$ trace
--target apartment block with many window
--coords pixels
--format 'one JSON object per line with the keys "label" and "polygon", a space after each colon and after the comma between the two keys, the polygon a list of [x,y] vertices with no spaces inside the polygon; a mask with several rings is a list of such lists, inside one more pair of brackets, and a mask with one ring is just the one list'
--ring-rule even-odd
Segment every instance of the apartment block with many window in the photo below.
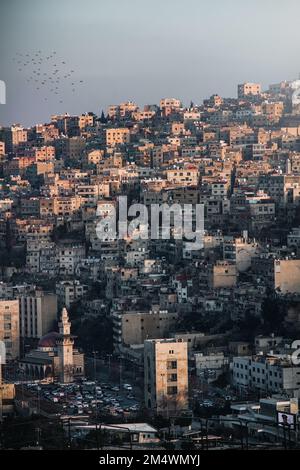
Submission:
{"label": "apartment block with many window", "polygon": [[188,408],[188,354],[187,343],[179,339],[154,339],[144,341],[144,380],[145,406],[155,413],[167,416],[179,414]]}

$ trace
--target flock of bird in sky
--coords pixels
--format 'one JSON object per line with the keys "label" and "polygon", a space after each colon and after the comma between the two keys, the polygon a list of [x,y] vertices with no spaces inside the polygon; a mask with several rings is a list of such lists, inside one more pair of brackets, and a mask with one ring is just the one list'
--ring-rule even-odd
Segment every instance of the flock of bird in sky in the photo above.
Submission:
{"label": "flock of bird in sky", "polygon": [[41,50],[39,50],[33,53],[25,53],[17,52],[13,59],[17,67],[18,72],[25,72],[27,82],[33,85],[35,90],[42,93],[44,101],[48,101],[49,93],[54,95],[61,104],[63,101],[62,92],[65,92],[66,86],[69,88],[72,93],[75,93],[80,85],[82,85],[83,80],[76,80],[74,75],[75,71],[70,68],[65,60],[58,58],[56,50],[47,55],[44,55]]}

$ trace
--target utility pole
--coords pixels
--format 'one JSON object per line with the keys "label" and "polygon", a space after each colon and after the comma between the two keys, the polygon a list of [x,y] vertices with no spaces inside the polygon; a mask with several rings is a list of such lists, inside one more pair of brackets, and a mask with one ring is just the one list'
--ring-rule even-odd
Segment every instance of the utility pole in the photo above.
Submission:
{"label": "utility pole", "polygon": [[111,372],[111,354],[108,354],[108,377],[110,380]]}
{"label": "utility pole", "polygon": [[96,355],[97,351],[94,350],[93,352],[94,362],[94,381],[96,381],[96,371],[97,373],[96,366],[97,368],[96,359]]}
{"label": "utility pole", "polygon": [[119,381],[120,379],[120,391],[122,388],[122,357],[120,356],[119,372],[120,374]]}

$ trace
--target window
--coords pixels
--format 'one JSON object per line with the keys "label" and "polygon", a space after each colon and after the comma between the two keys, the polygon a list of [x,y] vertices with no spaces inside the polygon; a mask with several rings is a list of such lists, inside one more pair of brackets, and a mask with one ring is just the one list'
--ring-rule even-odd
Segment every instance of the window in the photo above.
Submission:
{"label": "window", "polygon": [[177,373],[171,373],[173,374],[168,374],[168,382],[176,382],[177,380]]}
{"label": "window", "polygon": [[167,369],[177,369],[177,362],[176,360],[174,361],[167,361]]}

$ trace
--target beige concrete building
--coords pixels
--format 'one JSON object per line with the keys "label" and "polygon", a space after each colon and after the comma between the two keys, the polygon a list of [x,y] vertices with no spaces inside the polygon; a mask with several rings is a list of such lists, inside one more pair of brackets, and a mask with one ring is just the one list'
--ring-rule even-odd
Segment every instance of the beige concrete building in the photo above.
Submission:
{"label": "beige concrete building", "polygon": [[175,135],[179,135],[184,134],[185,130],[185,128],[184,123],[178,122],[173,122],[171,126],[171,134]]}
{"label": "beige concrete building", "polygon": [[245,82],[247,83],[239,84],[238,87],[238,98],[242,98],[249,95],[257,95],[261,94],[261,85],[257,83],[253,83]]}
{"label": "beige concrete building", "polygon": [[128,128],[113,128],[111,129],[107,129],[106,132],[106,145],[109,146],[114,146],[118,144],[125,144],[130,142],[130,132]]}
{"label": "beige concrete building", "polygon": [[20,350],[20,331],[19,308],[19,300],[0,300],[0,341],[4,342],[6,350],[6,361],[18,359]]}
{"label": "beige concrete building", "polygon": [[278,289],[282,294],[295,293],[300,293],[300,259],[290,259],[280,260],[275,258],[276,255],[268,254],[252,259],[252,268],[257,277],[264,280],[266,284],[272,289]]}
{"label": "beige concrete building", "polygon": [[237,271],[236,264],[231,263],[224,261],[217,261],[214,265],[209,268],[209,276],[208,280],[209,286],[215,289],[218,288],[226,288],[235,287],[237,280]]}
{"label": "beige concrete building", "polygon": [[133,118],[138,121],[142,121],[150,119],[152,119],[155,115],[156,114],[155,111],[151,110],[147,111],[141,111],[133,112],[132,115]]}
{"label": "beige concrete building", "polygon": [[191,168],[189,169],[177,169],[167,170],[166,174],[168,182],[174,185],[187,186],[189,185],[196,186],[198,185],[199,175],[199,171],[195,168]]}
{"label": "beige concrete building", "polygon": [[94,122],[94,118],[93,114],[89,114],[87,113],[79,116],[78,117],[78,126],[80,129],[81,130],[86,129],[84,128],[89,127],[93,126]]}
{"label": "beige concrete building", "polygon": [[292,293],[300,293],[300,260],[291,259],[287,260],[274,260],[274,277],[275,289],[279,289],[283,294]]}
{"label": "beige concrete building", "polygon": [[76,196],[82,205],[91,203],[95,204],[97,201],[101,196],[101,191],[102,189],[100,185],[96,184],[78,184],[79,185],[76,185],[75,193],[76,191]]}
{"label": "beige concrete building", "polygon": [[55,147],[53,146],[43,146],[40,148],[34,148],[32,152],[37,162],[46,162],[53,161],[55,158]]}
{"label": "beige concrete building", "polygon": [[[15,411],[14,401],[15,399],[15,385],[12,383],[1,383],[1,378],[0,381],[0,422],[3,416],[14,415]],[[0,367],[1,369],[1,364]]]}
{"label": "beige concrete building", "polygon": [[[61,217],[66,217],[70,216],[79,209],[82,201],[81,200],[80,196],[76,195],[76,196],[63,197],[59,197],[52,199],[53,203],[53,213],[58,216]],[[41,202],[45,203],[45,199]],[[41,209],[42,211],[42,206]]]}
{"label": "beige concrete building", "polygon": [[116,312],[113,315],[113,331],[115,348],[122,344],[125,345],[142,344],[146,339],[157,338],[162,338],[169,334],[170,331],[175,327],[178,320],[178,314],[174,312],[169,312],[166,310],[155,310],[157,311],[143,312],[126,312],[122,313]]}
{"label": "beige concrete building", "polygon": [[144,390],[145,406],[153,412],[167,416],[172,416],[179,414],[183,411],[188,409],[188,352],[187,343],[179,340],[171,339],[156,339],[144,341]]}
{"label": "beige concrete building", "polygon": [[11,127],[11,136],[13,148],[17,147],[19,144],[27,141],[28,133],[26,129],[25,129],[21,126],[16,125]]}
{"label": "beige concrete building", "polygon": [[281,117],[282,114],[284,109],[284,105],[283,102],[266,102],[262,103],[262,109],[263,113],[274,119],[274,118],[278,118]]}
{"label": "beige concrete building", "polygon": [[88,152],[87,157],[87,162],[90,164],[99,164],[100,162],[104,157],[104,150],[101,150],[98,149]]}
{"label": "beige concrete building", "polygon": [[160,109],[168,108],[172,108],[176,109],[177,108],[179,109],[181,106],[181,102],[179,99],[171,98],[165,98],[160,100]]}
{"label": "beige concrete building", "polygon": [[108,117],[110,118],[125,117],[125,116],[138,111],[138,107],[135,103],[131,101],[129,101],[116,105],[112,105],[108,107]]}
{"label": "beige concrete building", "polygon": [[6,155],[5,154],[5,142],[1,141],[0,142],[0,156]]}

